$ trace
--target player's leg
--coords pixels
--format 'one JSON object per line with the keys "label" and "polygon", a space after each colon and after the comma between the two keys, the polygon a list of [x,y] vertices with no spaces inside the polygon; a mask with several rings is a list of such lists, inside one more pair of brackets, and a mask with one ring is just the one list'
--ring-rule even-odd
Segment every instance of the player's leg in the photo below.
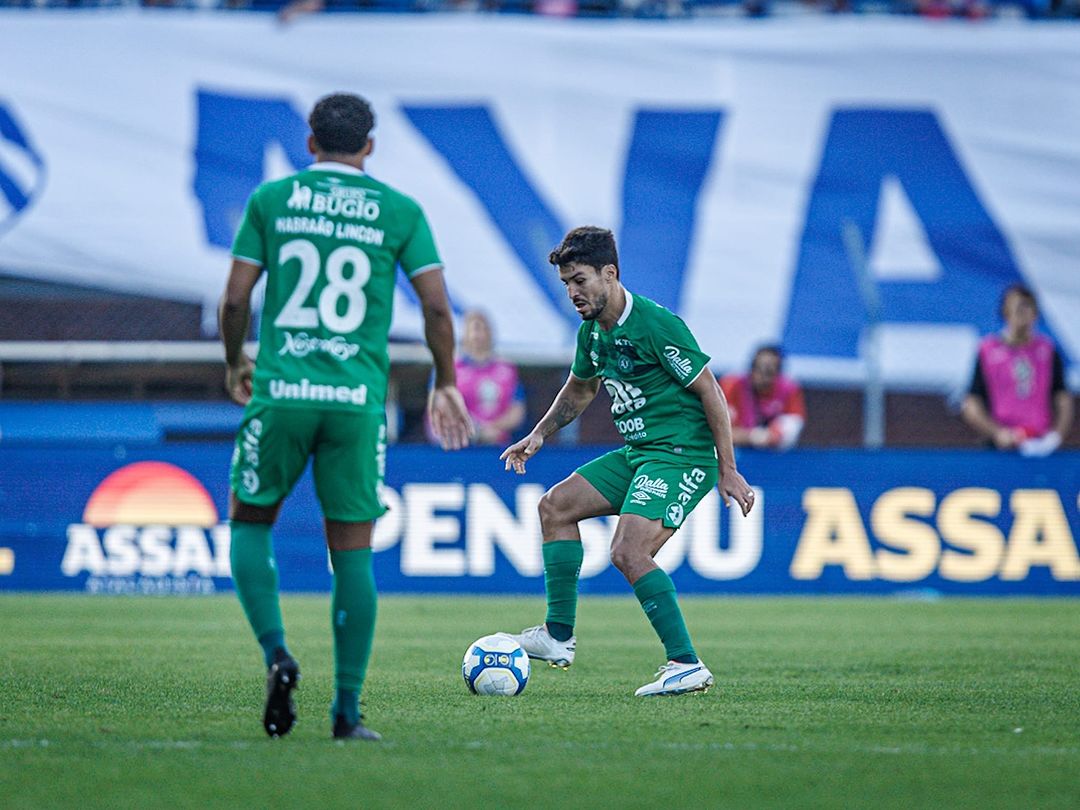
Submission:
{"label": "player's leg", "polygon": [[584,553],[578,523],[586,518],[614,514],[625,493],[629,472],[624,452],[618,449],[583,466],[545,493],[538,506],[541,524],[547,612],[544,623],[512,636],[531,657],[565,669],[572,664],[576,650],[575,631],[578,583]]}
{"label": "player's leg", "polygon": [[612,542],[611,560],[633,587],[635,595],[664,647],[667,662],[657,674],[657,680],[636,691],[637,695],[676,694],[707,689],[713,682],[712,674],[698,659],[682,614],[672,579],[653,561],[655,555],[682,523],[685,517],[716,483],[716,472],[708,473],[709,466],[647,462],[637,466],[632,486],[624,503]]}
{"label": "player's leg", "polygon": [[247,504],[239,500],[234,493],[230,493],[230,554],[231,572],[235,589],[250,625],[262,649],[266,666],[271,666],[278,650],[285,650],[285,636],[279,601],[279,583],[272,542],[272,527],[280,507],[280,502],[266,507]]}
{"label": "player's leg", "polygon": [[335,661],[335,694],[331,710],[334,737],[377,740],[379,735],[364,726],[359,704],[371,651],[377,612],[377,591],[373,572],[371,542],[374,520],[386,511],[379,497],[385,462],[385,424],[381,414],[332,413],[327,415],[315,450],[314,473],[317,492],[326,518],[326,533],[333,575],[331,611]]}
{"label": "player's leg", "polygon": [[308,420],[288,417],[273,409],[254,404],[248,407],[237,438],[231,469],[230,522],[231,535],[230,557],[233,582],[248,621],[262,649],[267,669],[267,696],[263,719],[265,731],[272,736],[286,735],[296,719],[291,694],[299,679],[299,666],[287,649],[280,606],[278,573],[272,545],[272,527],[282,500],[291,489],[306,464],[310,434]]}

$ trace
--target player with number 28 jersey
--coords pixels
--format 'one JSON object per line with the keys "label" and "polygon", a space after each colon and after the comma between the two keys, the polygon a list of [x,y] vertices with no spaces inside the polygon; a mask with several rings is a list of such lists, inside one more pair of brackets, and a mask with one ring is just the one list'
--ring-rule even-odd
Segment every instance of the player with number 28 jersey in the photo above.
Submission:
{"label": "player with number 28 jersey", "polygon": [[416,201],[355,168],[336,162],[316,163],[297,175],[264,184],[252,195],[233,246],[234,257],[266,268],[267,281],[253,396],[256,401],[309,408],[350,409],[383,412],[389,364],[386,347],[398,263],[409,278],[441,264],[426,217]]}
{"label": "player with number 28 jersey", "polygon": [[[317,161],[307,169],[285,178],[265,183],[253,192],[234,242],[233,261],[219,313],[226,364],[226,387],[233,400],[246,406],[235,444],[230,473],[230,560],[234,586],[267,665],[267,695],[262,724],[270,737],[288,734],[297,716],[292,695],[300,676],[299,664],[287,648],[278,595],[278,576],[271,531],[281,505],[311,460],[314,483],[322,511],[333,578],[330,613],[333,619],[335,692],[331,710],[333,738],[377,740],[380,735],[365,726],[359,708],[374,632],[377,597],[370,549],[374,521],[387,510],[380,497],[386,453],[385,402],[389,371],[388,341],[397,268],[400,264],[419,298],[426,340],[433,357],[435,382],[429,394],[427,419],[446,450],[466,446],[473,427],[456,382],[452,315],[439,259],[426,218],[416,201],[365,174],[364,166],[373,149],[374,114],[366,100],[346,93],[322,98],[311,111],[308,148]],[[249,326],[252,290],[264,274],[266,285],[257,364],[244,355],[243,345]]]}

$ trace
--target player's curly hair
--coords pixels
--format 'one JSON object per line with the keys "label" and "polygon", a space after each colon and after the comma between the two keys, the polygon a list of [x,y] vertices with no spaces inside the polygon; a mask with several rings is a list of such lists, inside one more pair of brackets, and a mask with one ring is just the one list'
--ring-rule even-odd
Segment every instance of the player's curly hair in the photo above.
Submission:
{"label": "player's curly hair", "polygon": [[577,263],[587,265],[598,269],[611,264],[618,270],[619,262],[614,236],[610,230],[594,226],[582,226],[573,229],[566,234],[562,241],[549,255],[549,262],[557,267]]}
{"label": "player's curly hair", "polygon": [[309,124],[316,142],[323,151],[333,154],[352,155],[364,149],[375,122],[374,114],[370,105],[364,98],[353,94],[335,93],[320,99],[315,105],[309,117]]}

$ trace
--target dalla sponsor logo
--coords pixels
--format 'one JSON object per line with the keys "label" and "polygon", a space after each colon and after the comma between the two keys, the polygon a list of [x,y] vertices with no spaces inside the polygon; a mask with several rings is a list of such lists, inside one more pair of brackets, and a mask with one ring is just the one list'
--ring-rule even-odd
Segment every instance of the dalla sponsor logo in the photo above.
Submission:
{"label": "dalla sponsor logo", "polygon": [[97,593],[213,593],[215,577],[230,577],[229,549],[230,539],[228,524],[219,523],[218,511],[204,486],[186,470],[163,461],[144,461],[128,465],[111,473],[98,485],[87,502],[81,522],[67,527],[67,543],[61,564],[62,574],[70,578],[87,574],[86,590]]}

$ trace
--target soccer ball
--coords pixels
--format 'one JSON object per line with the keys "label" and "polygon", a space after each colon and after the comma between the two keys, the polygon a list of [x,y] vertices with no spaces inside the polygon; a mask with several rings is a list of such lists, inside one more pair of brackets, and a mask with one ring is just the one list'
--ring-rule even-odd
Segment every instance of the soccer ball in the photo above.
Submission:
{"label": "soccer ball", "polygon": [[505,636],[490,635],[478,639],[469,646],[465,654],[462,666],[462,675],[467,686],[473,694],[511,696],[518,695],[525,689],[530,673],[530,662],[528,656],[516,641]]}

